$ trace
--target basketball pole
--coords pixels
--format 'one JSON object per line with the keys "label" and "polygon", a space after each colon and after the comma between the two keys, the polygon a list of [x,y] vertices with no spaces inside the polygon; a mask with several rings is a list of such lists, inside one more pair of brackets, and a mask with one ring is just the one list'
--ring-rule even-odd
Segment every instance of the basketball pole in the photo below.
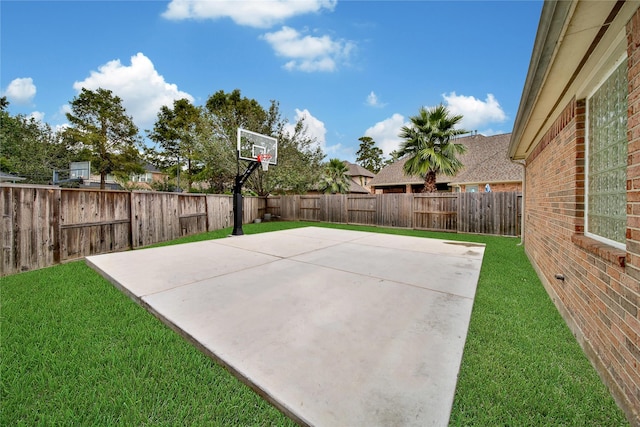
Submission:
{"label": "basketball pole", "polygon": [[231,235],[243,235],[242,222],[243,224],[243,204],[242,187],[253,171],[257,169],[260,164],[258,161],[251,161],[244,173],[240,175],[238,170],[235,181],[233,198],[234,220],[234,227]]}

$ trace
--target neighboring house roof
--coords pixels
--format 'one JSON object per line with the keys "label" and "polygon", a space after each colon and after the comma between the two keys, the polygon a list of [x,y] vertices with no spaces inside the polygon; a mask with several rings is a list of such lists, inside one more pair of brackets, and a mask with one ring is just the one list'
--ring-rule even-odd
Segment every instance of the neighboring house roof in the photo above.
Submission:
{"label": "neighboring house roof", "polygon": [[460,161],[464,164],[464,168],[453,177],[448,177],[451,184],[510,182],[521,182],[523,178],[523,167],[510,161],[507,155],[510,142],[511,133],[486,137],[482,135],[476,135],[460,139],[460,142],[467,146],[467,152],[460,156]]}
{"label": "neighboring house roof", "polygon": [[345,165],[347,165],[349,169],[348,174],[348,175],[353,177],[356,176],[361,176],[373,178],[375,174],[363,167],[357,164],[351,163],[347,161],[344,161]]}
{"label": "neighboring house roof", "polygon": [[150,163],[146,162],[143,166],[143,167],[146,172],[153,173],[162,173],[162,171],[157,168],[157,167]]}
{"label": "neighboring house roof", "polygon": [[384,167],[369,183],[372,187],[413,184],[424,184],[424,178],[414,175],[405,175],[403,167],[407,160],[407,157],[400,159],[393,163]]}
{"label": "neighboring house roof", "polygon": [[[436,183],[462,184],[469,183],[517,182],[522,181],[522,168],[518,165],[511,162],[507,156],[511,133],[491,136],[477,134],[457,139],[457,142],[464,144],[467,148],[467,152],[459,157],[464,166],[462,170],[454,177],[438,174],[436,178]],[[405,175],[403,168],[408,158],[405,157],[383,168],[368,184],[374,187],[414,184],[424,184],[424,178],[416,175],[409,176]]]}
{"label": "neighboring house roof", "polygon": [[12,182],[23,181],[27,179],[25,178],[13,175],[8,173],[2,172],[0,172],[0,182]]}
{"label": "neighboring house roof", "polygon": [[350,186],[349,193],[357,193],[370,194],[370,191],[360,185],[356,183],[352,180],[350,180]]}

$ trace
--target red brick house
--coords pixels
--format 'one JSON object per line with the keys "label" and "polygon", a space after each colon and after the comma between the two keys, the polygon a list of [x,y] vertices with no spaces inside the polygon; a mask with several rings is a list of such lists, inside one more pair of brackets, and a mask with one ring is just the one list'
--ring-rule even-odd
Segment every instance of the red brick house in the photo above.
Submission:
{"label": "red brick house", "polygon": [[523,240],[527,254],[547,291],[589,358],[633,425],[640,425],[640,72],[640,2],[575,0],[571,1],[548,1],[544,3],[531,61],[509,147],[509,157],[525,165]]}
{"label": "red brick house", "polygon": [[[441,174],[437,174],[436,181],[438,192],[482,192],[486,190],[495,191],[521,191],[523,171],[521,166],[510,161],[506,154],[509,144],[511,134],[504,134],[489,136],[477,134],[461,138],[456,141],[467,147],[467,151],[459,157],[464,166],[456,175],[452,177]],[[403,158],[385,167],[369,182],[372,192],[379,193],[416,193],[421,192],[424,186],[424,178],[419,176],[409,176],[405,175],[403,168],[407,158]]]}

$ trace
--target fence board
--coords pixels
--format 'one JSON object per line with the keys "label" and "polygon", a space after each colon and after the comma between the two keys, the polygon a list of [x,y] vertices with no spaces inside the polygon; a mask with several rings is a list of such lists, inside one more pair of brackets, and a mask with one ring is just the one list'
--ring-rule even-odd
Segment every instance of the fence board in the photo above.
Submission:
{"label": "fence board", "polygon": [[475,233],[518,236],[520,232],[521,206],[522,197],[520,193],[510,192],[493,192],[489,193],[459,193],[458,208],[458,231],[466,233]]}
{"label": "fence board", "polygon": [[347,222],[355,224],[372,225],[376,225],[377,209],[377,199],[375,195],[368,196],[347,196],[347,210],[348,218]]}
{"label": "fence board", "polygon": [[261,197],[243,197],[243,223],[249,223],[253,222],[257,218],[261,218],[265,209],[265,199]]}
{"label": "fence board", "polygon": [[457,231],[457,205],[458,197],[456,194],[446,195],[434,194],[436,195],[416,194],[414,197],[414,217],[413,228],[419,229],[445,231]]}
{"label": "fence board", "polygon": [[282,217],[282,198],[278,196],[268,197],[266,200],[266,213],[270,214],[274,217]]}
{"label": "fence board", "polygon": [[347,199],[347,195],[339,194],[335,195],[323,195],[319,196],[320,205],[321,207],[319,220],[321,221],[337,223],[348,223]]}
{"label": "fence board", "polygon": [[179,227],[182,236],[197,234],[206,232],[208,230],[207,223],[207,199],[201,195],[189,194],[181,194],[178,196],[179,212]]}
{"label": "fence board", "polygon": [[132,244],[134,248],[146,246],[160,242],[175,239],[181,236],[181,231],[180,227],[178,194],[172,193],[138,192],[131,193],[132,201],[131,205],[132,237]]}
{"label": "fence board", "polygon": [[126,250],[130,247],[130,197],[128,192],[69,189],[61,189],[59,224],[60,232],[60,260],[64,261],[98,253],[103,253]]}
{"label": "fence board", "polygon": [[[225,195],[205,195],[146,192],[131,192],[89,189],[62,189],[55,187],[0,184],[1,241],[0,276],[47,266],[66,260],[94,254],[124,250],[170,240],[186,235],[229,227],[233,218],[232,197]],[[458,193],[433,195],[417,194],[276,196],[268,198],[245,197],[243,223],[251,222],[266,212],[286,220],[322,221],[392,227],[422,228],[437,230],[519,236],[522,216],[521,208],[522,198],[521,193]]]}
{"label": "fence board", "polygon": [[2,210],[2,259],[0,263],[0,275],[4,275],[48,266],[56,262],[53,249],[58,243],[59,236],[54,226],[58,221],[54,216],[56,212],[54,207],[59,197],[59,190],[48,187],[30,187],[25,189],[12,187],[3,187],[0,193]]}
{"label": "fence board", "polygon": [[413,216],[412,209],[414,196],[411,194],[396,193],[392,194],[382,194],[376,195],[376,200],[378,204],[377,209],[377,214],[376,225],[387,227],[413,228]]}
{"label": "fence board", "polygon": [[299,199],[299,214],[292,216],[298,218],[303,221],[320,221],[320,196],[297,196]]}
{"label": "fence board", "polygon": [[297,195],[290,196],[284,196],[280,197],[280,214],[281,218],[285,220],[296,221],[301,219],[300,214],[301,211],[300,206],[300,200],[301,196]]}
{"label": "fence board", "polygon": [[206,200],[208,223],[208,231],[216,230],[232,226],[233,210],[232,196],[206,195]]}
{"label": "fence board", "polygon": [[356,195],[326,195],[282,196],[270,197],[267,201],[267,211],[275,215],[279,212],[282,219],[291,220],[336,222],[391,227],[401,227],[430,230],[517,236],[520,232],[522,194],[518,193],[493,192],[493,193],[402,194]]}

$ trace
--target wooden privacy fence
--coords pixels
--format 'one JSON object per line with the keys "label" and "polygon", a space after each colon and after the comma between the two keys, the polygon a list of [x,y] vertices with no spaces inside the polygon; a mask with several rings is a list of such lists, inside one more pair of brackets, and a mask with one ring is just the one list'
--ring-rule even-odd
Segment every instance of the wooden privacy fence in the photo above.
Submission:
{"label": "wooden privacy fence", "polygon": [[391,194],[367,195],[314,195],[269,197],[267,201],[266,212],[286,220],[298,220],[343,223],[389,227],[399,227],[426,230],[516,236],[520,235],[522,194],[514,192],[492,192],[484,193]]}
{"label": "wooden privacy fence", "polygon": [[[96,254],[120,251],[146,246],[180,237],[224,228],[233,225],[232,196],[217,195],[114,191],[91,189],[63,189],[54,187],[1,184],[0,189],[1,237],[0,276],[46,267],[69,260]],[[521,193],[449,193],[432,195],[422,194],[343,195],[278,196],[266,198],[248,197],[244,199],[243,222],[248,223],[268,213],[286,220],[303,220],[432,230],[517,236],[520,232]]]}
{"label": "wooden privacy fence", "polygon": [[[66,189],[43,186],[23,186],[2,184],[0,188],[0,211],[2,218],[0,225],[1,244],[0,261],[0,276],[46,267],[69,260],[96,254],[120,251],[170,240],[183,236],[221,229],[233,225],[233,204],[231,196],[217,195],[113,191],[89,189]],[[243,222],[248,223],[263,215],[266,203],[264,198],[248,197],[244,199]]]}

